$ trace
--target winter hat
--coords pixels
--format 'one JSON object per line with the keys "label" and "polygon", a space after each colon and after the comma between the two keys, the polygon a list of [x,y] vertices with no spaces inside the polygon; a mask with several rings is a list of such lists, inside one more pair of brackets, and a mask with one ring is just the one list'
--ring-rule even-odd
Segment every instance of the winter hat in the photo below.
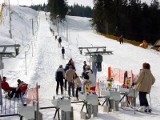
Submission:
{"label": "winter hat", "polygon": [[19,83],[22,81],[19,79],[16,81]]}
{"label": "winter hat", "polygon": [[61,66],[60,64],[59,68],[63,68],[62,64]]}

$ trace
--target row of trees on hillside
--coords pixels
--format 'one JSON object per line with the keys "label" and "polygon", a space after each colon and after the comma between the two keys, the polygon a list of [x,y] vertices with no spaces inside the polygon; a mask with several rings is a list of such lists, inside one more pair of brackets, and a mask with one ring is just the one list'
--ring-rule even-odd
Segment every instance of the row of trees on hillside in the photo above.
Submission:
{"label": "row of trees on hillside", "polygon": [[36,5],[32,5],[29,7],[37,11],[39,10],[40,11],[48,11],[47,5],[45,3],[42,5],[43,4]]}
{"label": "row of trees on hillside", "polygon": [[78,4],[72,5],[74,6],[69,6],[67,5],[67,1],[65,0],[48,0],[48,8],[51,14],[52,19],[53,18],[56,18],[57,15],[59,15],[61,19],[64,19],[66,14],[74,16],[88,17],[92,17],[92,10],[89,6],[85,7],[81,5],[80,7]]}
{"label": "row of trees on hillside", "polygon": [[93,24],[98,32],[106,34],[113,34],[117,36],[123,34],[124,37],[130,39],[141,41],[145,39],[150,43],[154,43],[156,40],[160,38],[160,21],[159,23],[160,17],[160,13],[159,4],[158,0],[152,0],[152,2],[149,6],[145,3],[141,3],[141,0],[94,0],[93,19]]}
{"label": "row of trees on hillside", "polygon": [[69,15],[74,16],[86,17],[90,17],[91,19],[92,15],[92,11],[91,7],[87,6],[85,7],[81,5],[81,6],[77,4],[72,5],[74,6],[68,6],[68,8],[70,11]]}
{"label": "row of trees on hillside", "polygon": [[52,19],[56,19],[57,15],[60,19],[60,20],[64,19],[66,14],[67,14],[68,10],[67,4],[66,0],[48,0],[48,8],[50,12],[51,18]]}

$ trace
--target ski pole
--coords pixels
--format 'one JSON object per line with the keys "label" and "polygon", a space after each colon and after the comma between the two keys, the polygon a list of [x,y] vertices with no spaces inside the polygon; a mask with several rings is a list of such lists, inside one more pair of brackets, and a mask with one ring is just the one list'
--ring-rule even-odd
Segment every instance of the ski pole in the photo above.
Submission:
{"label": "ski pole", "polygon": [[150,93],[149,93],[150,105],[150,109],[152,109],[151,106],[151,100]]}
{"label": "ski pole", "polygon": [[134,93],[134,114],[136,114],[135,110],[136,104],[136,97],[135,93],[136,95],[135,90],[133,87]]}

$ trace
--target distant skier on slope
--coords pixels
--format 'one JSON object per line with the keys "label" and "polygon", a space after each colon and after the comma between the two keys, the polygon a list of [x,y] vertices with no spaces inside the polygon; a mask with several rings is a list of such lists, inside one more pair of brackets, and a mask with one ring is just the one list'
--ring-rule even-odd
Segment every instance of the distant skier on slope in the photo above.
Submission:
{"label": "distant skier on slope", "polygon": [[120,44],[123,44],[123,35],[121,35],[119,39]]}
{"label": "distant skier on slope", "polygon": [[63,46],[61,50],[62,54],[62,58],[64,59],[65,50]]}
{"label": "distant skier on slope", "polygon": [[57,35],[55,35],[55,41],[57,39]]}
{"label": "distant skier on slope", "polygon": [[61,37],[59,37],[58,42],[58,47],[61,47],[61,43],[62,41]]}

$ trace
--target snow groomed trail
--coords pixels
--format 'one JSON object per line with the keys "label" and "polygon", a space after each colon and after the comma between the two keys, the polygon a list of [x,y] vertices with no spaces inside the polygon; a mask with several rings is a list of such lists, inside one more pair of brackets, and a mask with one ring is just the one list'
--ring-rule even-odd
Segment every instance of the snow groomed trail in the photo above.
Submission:
{"label": "snow groomed trail", "polygon": [[[77,48],[79,45],[84,46],[91,46],[91,44],[98,45],[105,44],[103,45],[108,44],[110,50],[111,46],[116,46],[112,48],[114,51],[114,56],[109,57],[107,56],[103,58],[107,59],[107,62],[110,62],[110,59],[114,59],[116,64],[120,64],[118,60],[117,62],[115,61],[117,60],[113,58],[118,56],[121,58],[119,59],[124,59],[129,61],[129,54],[123,56],[123,57],[118,54],[123,54],[123,51],[126,51],[128,44],[122,46],[118,46],[118,49],[117,46],[118,42],[109,43],[108,41],[104,42],[103,41],[104,37],[97,35],[85,25],[83,26],[77,23],[81,20],[72,19],[72,16],[70,19],[74,20],[70,23],[69,22],[70,27],[69,32],[69,42],[65,41],[65,37],[66,36],[61,33],[60,33],[63,39],[64,38],[62,42],[62,46],[66,46],[66,53],[65,60],[62,59],[61,54],[61,48],[58,47],[58,43],[49,29],[50,28],[49,21],[46,20],[46,15],[45,17],[44,13],[40,13],[40,24],[37,41],[38,45],[37,49],[39,54],[37,54],[37,59],[38,61],[35,68],[37,72],[35,77],[34,77],[39,83],[41,87],[40,90],[40,105],[43,106],[52,106],[51,101],[54,94],[55,96],[55,89],[56,85],[55,76],[55,72],[59,65],[61,64],[64,66],[71,57],[75,60],[76,68],[78,65],[77,72],[81,73],[80,68],[82,65],[83,60],[87,58],[79,54],[78,48]],[[121,110],[117,112],[113,112],[108,114],[103,112],[103,108],[99,105],[99,110],[98,117],[93,119],[98,120],[102,120],[106,119],[113,120],[129,120],[132,115],[132,120],[141,120],[142,118],[146,120],[149,120],[148,116],[153,116],[152,119],[154,120],[158,120],[158,114],[157,116],[153,115],[140,114],[138,113],[134,114],[134,112]],[[74,116],[76,119],[80,119],[80,109],[82,105],[83,104],[75,104],[73,105],[74,109]],[[54,111],[53,109],[53,114],[47,110],[42,111],[46,120],[51,120],[53,117]],[[97,38],[98,39],[103,42],[100,44],[94,43],[95,42]],[[76,30],[72,28],[73,26],[77,26]],[[92,42],[88,41],[92,38]],[[122,60],[121,64],[125,64]],[[133,48],[131,46],[130,50],[134,48],[134,45]],[[121,48],[121,51],[117,50]],[[135,65],[131,65],[132,68]],[[39,78],[42,81],[38,81]],[[138,54],[136,53],[130,53],[133,54]],[[75,25],[71,24],[74,23]],[[85,29],[86,26],[87,28]]]}

